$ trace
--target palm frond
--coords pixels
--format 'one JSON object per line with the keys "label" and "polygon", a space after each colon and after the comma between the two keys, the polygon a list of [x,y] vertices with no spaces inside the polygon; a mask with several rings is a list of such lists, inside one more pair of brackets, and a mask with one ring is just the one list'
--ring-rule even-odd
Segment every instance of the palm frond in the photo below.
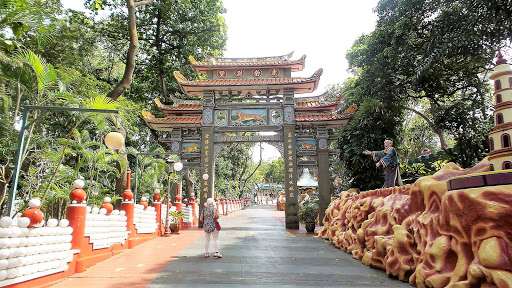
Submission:
{"label": "palm frond", "polygon": [[84,104],[85,104],[84,107],[92,109],[97,109],[114,110],[116,109],[120,106],[117,102],[110,98],[105,95],[98,95],[98,96],[86,100]]}
{"label": "palm frond", "polygon": [[45,60],[36,55],[35,53],[30,50],[26,49],[19,49],[16,53],[16,58],[17,60],[30,66],[36,75],[38,83],[38,91],[41,92],[46,89],[52,84],[56,83],[57,79],[57,74],[54,68],[51,64],[47,64]]}
{"label": "palm frond", "polygon": [[[18,23],[22,23],[30,27],[34,27],[38,24],[38,20],[36,15],[31,11],[33,10],[26,7],[16,7],[15,5],[11,5],[11,3],[4,3],[0,9],[0,27],[4,27],[10,24]],[[5,1],[7,2],[15,2],[13,1]]]}
{"label": "palm frond", "polygon": [[5,85],[3,85],[0,89],[0,99],[2,100],[3,104],[3,110],[4,114],[8,112],[11,106],[11,96],[12,94],[10,90],[7,90]]}

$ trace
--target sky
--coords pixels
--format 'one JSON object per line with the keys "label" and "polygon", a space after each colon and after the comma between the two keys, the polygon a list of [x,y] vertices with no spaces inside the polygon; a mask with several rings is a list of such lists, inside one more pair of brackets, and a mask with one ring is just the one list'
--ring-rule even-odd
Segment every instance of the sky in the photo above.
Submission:
{"label": "sky", "polygon": [[[347,70],[349,66],[344,56],[355,40],[364,33],[369,33],[374,30],[377,17],[373,10],[379,0],[361,0],[357,1],[337,0],[257,0],[223,0],[224,6],[228,11],[224,15],[228,29],[228,38],[225,57],[256,57],[284,55],[294,51],[293,59],[299,59],[303,54],[307,55],[304,71],[296,72],[291,77],[310,77],[318,68],[323,68],[318,89],[310,95],[318,95],[323,93],[329,85],[342,83],[350,76]],[[271,146],[264,145],[263,158],[266,160],[279,157],[278,150]],[[83,11],[83,1],[75,0],[62,0],[64,7]],[[259,159],[259,152],[253,154],[253,159]]]}

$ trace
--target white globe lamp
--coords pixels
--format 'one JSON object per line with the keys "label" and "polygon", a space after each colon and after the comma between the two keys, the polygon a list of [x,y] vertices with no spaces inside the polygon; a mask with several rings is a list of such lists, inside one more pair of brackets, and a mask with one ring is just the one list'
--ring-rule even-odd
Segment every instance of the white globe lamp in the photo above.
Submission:
{"label": "white globe lamp", "polygon": [[204,173],[202,177],[203,179],[204,180],[208,180],[209,178],[209,176],[206,172],[205,175]]}
{"label": "white globe lamp", "polygon": [[124,143],[124,138],[122,134],[118,132],[109,132],[105,137],[105,142],[106,146],[110,149],[119,149],[123,147]]}
{"label": "white globe lamp", "polygon": [[183,164],[181,162],[178,162],[174,163],[174,170],[177,171],[181,171],[183,168]]}

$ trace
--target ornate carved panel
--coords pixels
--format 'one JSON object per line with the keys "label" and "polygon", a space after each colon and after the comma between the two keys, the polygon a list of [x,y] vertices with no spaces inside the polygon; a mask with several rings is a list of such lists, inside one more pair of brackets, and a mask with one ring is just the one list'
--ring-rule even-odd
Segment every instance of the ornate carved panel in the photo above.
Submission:
{"label": "ornate carved panel", "polygon": [[291,107],[289,106],[284,109],[284,119],[285,123],[293,123],[294,119],[294,109]]}
{"label": "ornate carved panel", "polygon": [[203,110],[203,116],[202,120],[203,124],[212,124],[212,109],[208,108],[207,108]]}
{"label": "ornate carved panel", "polygon": [[284,159],[284,147],[283,142],[268,142],[268,144],[276,148],[279,152],[282,158],[283,157]]}

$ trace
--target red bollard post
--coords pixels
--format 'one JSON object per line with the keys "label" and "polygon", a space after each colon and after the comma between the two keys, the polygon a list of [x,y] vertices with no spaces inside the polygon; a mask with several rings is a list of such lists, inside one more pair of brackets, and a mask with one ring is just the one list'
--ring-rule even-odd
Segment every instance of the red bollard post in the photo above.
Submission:
{"label": "red bollard post", "polygon": [[174,206],[175,206],[177,211],[182,211],[182,204],[181,199],[182,201],[182,196],[179,194],[178,193],[175,197],[175,199]]}
{"label": "red bollard post", "polygon": [[134,247],[133,241],[130,241],[130,238],[136,238],[136,232],[134,226],[134,209],[133,194],[130,187],[131,174],[131,170],[127,168],[127,178],[126,189],[122,195],[123,202],[121,204],[121,210],[125,211],[127,219],[127,231],[130,231],[130,234],[128,236],[128,248],[130,249]]}
{"label": "red bollard post", "polygon": [[192,210],[193,218],[192,225],[198,225],[198,220],[196,216],[197,207],[196,198],[195,200],[195,195],[192,193],[190,197],[190,202],[192,206]]}
{"label": "red bollard post", "polygon": [[160,202],[153,202],[152,205],[154,208],[156,212],[156,216],[157,230],[158,236],[161,236],[163,232],[162,226],[163,228],[161,217],[161,208],[162,206]]}
{"label": "red bollard post", "polygon": [[75,188],[70,194],[70,205],[68,205],[66,218],[69,222],[69,226],[73,228],[71,245],[72,244],[71,249],[77,249],[83,251],[81,245],[82,245],[85,233],[85,226],[87,210],[86,201],[86,192],[82,189],[84,185],[84,180],[75,180],[73,184]]}

